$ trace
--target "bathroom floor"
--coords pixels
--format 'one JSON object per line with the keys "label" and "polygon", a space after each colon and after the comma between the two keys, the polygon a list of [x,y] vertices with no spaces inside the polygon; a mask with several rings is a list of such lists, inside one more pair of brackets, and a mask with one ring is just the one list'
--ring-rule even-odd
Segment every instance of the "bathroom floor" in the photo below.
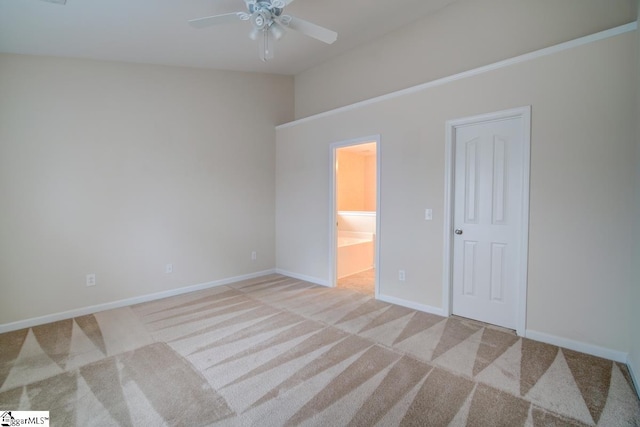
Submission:
{"label": "bathroom floor", "polygon": [[375,269],[371,269],[366,271],[338,279],[337,286],[339,288],[349,289],[369,295],[374,295],[375,291]]}

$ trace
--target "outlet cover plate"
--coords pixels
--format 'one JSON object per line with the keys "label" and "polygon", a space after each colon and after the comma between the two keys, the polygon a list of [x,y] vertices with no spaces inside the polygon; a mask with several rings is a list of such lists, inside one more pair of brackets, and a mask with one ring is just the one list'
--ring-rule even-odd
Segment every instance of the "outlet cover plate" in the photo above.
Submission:
{"label": "outlet cover plate", "polygon": [[95,286],[96,284],[96,275],[92,273],[93,274],[87,274],[86,277],[86,286],[88,287]]}

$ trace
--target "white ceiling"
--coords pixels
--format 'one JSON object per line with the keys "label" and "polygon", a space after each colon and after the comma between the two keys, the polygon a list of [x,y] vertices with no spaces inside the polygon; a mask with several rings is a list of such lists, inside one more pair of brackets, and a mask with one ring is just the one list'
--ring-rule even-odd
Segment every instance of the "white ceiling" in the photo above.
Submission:
{"label": "white ceiling", "polygon": [[403,26],[439,9],[456,0],[297,0],[286,7],[286,13],[331,29],[338,32],[338,42],[328,45],[291,30],[276,45],[275,58],[265,64],[258,59],[257,43],[248,38],[251,23],[244,22],[196,30],[187,24],[187,20],[210,15],[246,10],[243,0],[68,0],[64,6],[39,0],[0,0],[0,52],[70,57],[273,73],[293,75]]}

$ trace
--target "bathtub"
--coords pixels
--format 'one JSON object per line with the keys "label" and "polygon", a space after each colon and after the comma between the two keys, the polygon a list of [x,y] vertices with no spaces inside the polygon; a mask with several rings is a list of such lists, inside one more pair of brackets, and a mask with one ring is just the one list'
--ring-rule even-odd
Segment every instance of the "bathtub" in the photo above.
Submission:
{"label": "bathtub", "polygon": [[338,231],[337,242],[337,279],[368,270],[374,267],[375,237],[375,233],[345,231]]}

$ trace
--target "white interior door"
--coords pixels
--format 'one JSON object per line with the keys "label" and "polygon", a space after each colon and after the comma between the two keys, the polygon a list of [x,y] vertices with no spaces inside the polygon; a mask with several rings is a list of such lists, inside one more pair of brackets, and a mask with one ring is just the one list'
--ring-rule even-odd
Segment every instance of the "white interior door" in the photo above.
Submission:
{"label": "white interior door", "polygon": [[523,204],[525,176],[524,136],[524,121],[522,117],[514,117],[506,119],[482,122],[456,127],[454,139],[454,167],[453,256],[452,267],[453,299],[452,304],[453,314],[513,329],[517,327],[519,284],[522,260],[523,218]]}

